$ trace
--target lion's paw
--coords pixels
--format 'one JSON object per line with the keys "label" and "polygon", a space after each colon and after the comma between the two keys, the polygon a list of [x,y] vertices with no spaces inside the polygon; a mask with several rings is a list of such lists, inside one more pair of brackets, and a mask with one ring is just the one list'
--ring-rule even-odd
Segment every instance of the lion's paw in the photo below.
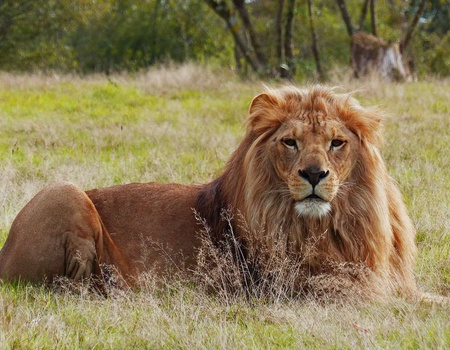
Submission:
{"label": "lion's paw", "polygon": [[76,280],[88,279],[92,273],[96,256],[96,251],[94,242],[88,239],[79,237],[76,234],[70,233],[67,238],[65,259],[66,263],[66,277],[78,281]]}

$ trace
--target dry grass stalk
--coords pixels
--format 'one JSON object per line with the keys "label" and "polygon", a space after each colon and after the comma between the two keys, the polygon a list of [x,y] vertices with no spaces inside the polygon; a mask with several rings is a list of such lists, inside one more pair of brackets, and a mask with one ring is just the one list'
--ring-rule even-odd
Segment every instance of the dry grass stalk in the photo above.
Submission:
{"label": "dry grass stalk", "polygon": [[[250,301],[285,302],[294,299],[309,299],[325,302],[335,302],[373,300],[384,295],[385,288],[379,283],[379,288],[367,288],[368,285],[377,285],[376,278],[364,264],[338,263],[330,261],[326,264],[327,270],[321,273],[313,275],[308,268],[309,254],[315,255],[316,241],[306,241],[302,256],[289,254],[289,247],[285,235],[279,229],[277,243],[269,249],[260,243],[249,250],[235,234],[232,223],[233,218],[230,210],[223,210],[222,219],[228,224],[228,229],[225,234],[226,240],[215,243],[211,237],[211,231],[204,220],[196,213],[197,220],[202,228],[202,248],[199,253],[198,260],[198,268],[195,272],[196,280],[199,287],[207,293],[211,292],[230,305],[243,298]],[[246,223],[240,218],[240,225],[248,230]],[[255,234],[247,230],[246,236],[251,237]]]}

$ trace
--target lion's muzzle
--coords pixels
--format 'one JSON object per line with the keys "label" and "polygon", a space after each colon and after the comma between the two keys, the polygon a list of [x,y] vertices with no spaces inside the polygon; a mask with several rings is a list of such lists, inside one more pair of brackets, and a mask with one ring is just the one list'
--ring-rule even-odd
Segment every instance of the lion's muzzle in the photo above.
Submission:
{"label": "lion's muzzle", "polygon": [[304,194],[296,202],[295,206],[297,214],[300,216],[317,217],[321,217],[329,213],[331,209],[331,205],[329,201],[329,193],[324,192],[324,189],[329,187],[323,184],[329,180],[330,171],[316,165],[312,165],[299,170],[298,169],[298,174],[303,182]]}
{"label": "lion's muzzle", "polygon": [[297,171],[301,177],[305,179],[310,183],[313,188],[323,179],[327,177],[329,175],[329,171],[322,170],[322,169],[316,166],[309,166],[302,170]]}

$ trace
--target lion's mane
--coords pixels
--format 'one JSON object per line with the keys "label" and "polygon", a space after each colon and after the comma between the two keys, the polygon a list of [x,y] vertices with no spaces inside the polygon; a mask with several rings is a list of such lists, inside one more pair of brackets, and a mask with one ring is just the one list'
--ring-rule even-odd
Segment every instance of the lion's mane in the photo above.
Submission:
{"label": "lion's mane", "polygon": [[[353,263],[365,265],[376,278],[372,287],[387,290],[397,289],[407,293],[415,291],[415,282],[412,269],[416,252],[414,239],[415,233],[399,192],[393,180],[388,174],[380,153],[382,138],[379,111],[362,108],[350,95],[336,93],[332,90],[319,86],[308,91],[292,87],[276,90],[270,90],[254,99],[251,106],[245,137],[229,161],[222,175],[217,179],[203,188],[198,199],[198,210],[205,219],[216,239],[220,239],[229,224],[222,218],[223,208],[230,208],[234,214],[233,230],[250,254],[256,254],[262,249],[269,251],[283,238],[286,243],[286,254],[300,256],[311,276],[330,271],[330,265]],[[275,131],[290,119],[313,110],[339,116],[340,122],[357,137],[361,145],[359,154],[355,155],[356,162],[339,189],[338,194],[331,203],[331,213],[320,218],[296,215],[291,196],[286,195],[286,186],[277,176],[267,152],[267,148]],[[313,250],[308,242],[314,242]]]}

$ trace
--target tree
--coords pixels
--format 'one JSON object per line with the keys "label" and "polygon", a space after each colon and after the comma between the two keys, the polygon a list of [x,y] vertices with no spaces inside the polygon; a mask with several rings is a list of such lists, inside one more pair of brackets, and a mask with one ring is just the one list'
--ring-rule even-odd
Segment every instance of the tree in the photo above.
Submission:
{"label": "tree", "polygon": [[[258,74],[269,75],[276,75],[285,78],[292,78],[294,69],[293,38],[293,34],[292,30],[294,21],[294,15],[296,0],[278,0],[277,2],[269,3],[262,1],[254,0],[250,2],[242,0],[204,0],[207,5],[218,15],[224,20],[235,42],[236,46],[246,61]],[[258,33],[252,19],[250,9],[255,13],[254,18],[258,18],[257,14],[264,14],[266,23],[273,23],[272,29],[274,38],[271,40],[266,27]],[[313,44],[316,61],[318,60],[318,54],[317,39],[313,26],[311,28],[313,34]],[[249,40],[244,40],[247,36]],[[269,8],[269,12],[265,10]],[[238,17],[234,14],[238,13]]]}
{"label": "tree", "polygon": [[281,76],[283,67],[282,69],[284,63],[283,40],[283,29],[282,25],[283,11],[285,0],[278,0],[278,6],[276,16],[275,26],[276,34],[276,54],[278,61],[278,65],[280,68],[280,74]]}
{"label": "tree", "polygon": [[349,15],[345,1],[346,0],[336,0],[337,4],[339,8],[345,25],[347,30],[347,32],[350,37],[352,36],[354,31],[351,22],[350,15]]}
{"label": "tree", "polygon": [[145,1],[129,0],[115,0],[109,2],[109,6],[91,16],[81,25],[77,29],[72,38],[71,44],[74,48],[74,57],[80,71],[86,72],[97,71],[109,73],[116,71],[135,71],[162,62],[183,62],[191,60],[204,60],[206,56],[211,57],[215,55],[220,59],[219,52],[224,56],[231,53],[229,40],[216,40],[223,33],[218,19],[214,16],[207,16],[208,9],[202,2],[194,0],[185,0],[181,2],[174,0],[149,0]]}
{"label": "tree", "polygon": [[[376,0],[365,0],[361,9],[361,17],[358,31],[359,30],[363,30],[365,20],[367,11],[368,4],[370,4],[371,22],[371,30],[373,35],[377,37],[377,27],[376,4]],[[406,48],[409,44],[413,33],[416,28],[420,18],[424,11],[428,0],[419,0],[419,4],[413,20],[408,26],[406,33],[404,37],[401,41],[402,42],[402,46]],[[339,8],[345,25],[346,25],[347,31],[350,37],[354,34],[354,30],[352,24],[345,0],[335,0]]]}
{"label": "tree", "polygon": [[291,74],[295,74],[294,58],[292,41],[293,37],[293,24],[295,5],[295,0],[287,0],[287,7],[285,23],[284,51],[285,58],[287,67],[287,71],[291,73]]}
{"label": "tree", "polygon": [[[254,57],[251,53],[251,49],[246,43],[241,36],[239,32],[236,18],[229,8],[225,1],[217,0],[205,0],[208,6],[210,6],[212,10],[224,20],[228,28],[232,35],[235,43],[238,48],[245,59],[256,72],[261,73],[264,69],[264,62],[261,62],[258,58],[258,56]],[[245,7],[245,4],[241,5]],[[247,26],[249,25],[247,22]]]}
{"label": "tree", "polygon": [[[260,75],[302,79],[324,75],[335,66],[348,65],[350,51],[345,44],[354,33],[363,30],[376,34],[387,42],[401,38],[403,52],[409,56],[420,55],[421,60],[416,67],[423,73],[431,72],[450,76],[450,61],[447,54],[450,49],[449,21],[450,5],[446,0],[386,0],[387,7],[370,0],[351,1],[343,0],[298,1],[294,0],[109,0],[100,1],[84,0],[0,0],[0,69],[22,71],[45,70],[75,71],[85,73],[96,72],[135,71],[158,63],[194,61],[253,70]],[[233,51],[238,59],[233,63]]]}
{"label": "tree", "polygon": [[324,74],[322,70],[317,42],[317,37],[312,11],[312,5],[311,0],[307,0],[308,8],[308,12],[310,20],[310,26],[312,42],[312,49],[314,56],[314,57],[316,64],[316,68],[319,79],[320,80],[324,80]]}
{"label": "tree", "polygon": [[368,8],[369,2],[372,2],[369,0],[365,0],[361,9],[361,14],[360,18],[358,31],[359,31],[363,30],[366,17]]}
{"label": "tree", "polygon": [[420,18],[424,12],[425,8],[427,4],[427,0],[421,0],[419,4],[418,8],[413,19],[411,23],[408,27],[408,29],[404,38],[401,42],[402,50],[406,50],[410,43],[412,36],[413,33],[416,28]]}
{"label": "tree", "polygon": [[376,0],[370,0],[370,6],[371,22],[372,34],[375,36],[377,36],[377,26],[376,7]]}
{"label": "tree", "polygon": [[40,0],[33,1],[17,0],[0,0],[0,67],[13,70],[21,67],[28,70],[39,69],[50,69],[60,67],[64,69],[70,68],[70,48],[68,44],[68,34],[77,26],[77,19],[74,15],[76,8],[72,3]]}

